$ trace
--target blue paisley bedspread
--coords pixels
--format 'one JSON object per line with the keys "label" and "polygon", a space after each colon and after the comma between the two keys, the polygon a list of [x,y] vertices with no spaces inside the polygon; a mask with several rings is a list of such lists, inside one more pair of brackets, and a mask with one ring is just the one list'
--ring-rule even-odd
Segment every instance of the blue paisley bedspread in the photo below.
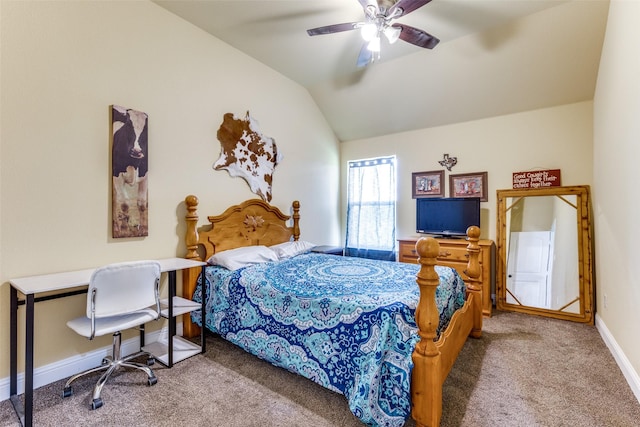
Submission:
{"label": "blue paisley bedspread", "polygon": [[[420,296],[416,281],[417,265],[313,253],[308,253],[282,261],[259,264],[233,271],[221,267],[207,266],[205,275],[207,284],[206,327],[231,342],[267,361],[308,378],[323,386],[346,396],[350,409],[363,423],[373,426],[402,426],[410,413],[410,377],[413,364],[411,356],[418,338],[414,314]],[[436,292],[437,305],[440,312],[440,330],[444,330],[454,312],[464,304],[465,284],[455,270],[447,267],[436,267],[441,283]],[[192,313],[194,323],[202,325],[200,312]],[[194,299],[200,301],[200,283],[194,294]]]}

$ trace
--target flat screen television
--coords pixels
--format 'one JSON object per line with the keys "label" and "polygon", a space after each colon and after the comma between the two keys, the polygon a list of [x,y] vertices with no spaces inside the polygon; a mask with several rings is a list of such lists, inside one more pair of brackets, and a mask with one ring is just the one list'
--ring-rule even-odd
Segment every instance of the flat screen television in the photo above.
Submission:
{"label": "flat screen television", "polygon": [[461,237],[466,236],[466,231],[468,227],[473,225],[480,226],[480,198],[418,198],[416,212],[416,229],[417,233],[435,235],[445,237]]}

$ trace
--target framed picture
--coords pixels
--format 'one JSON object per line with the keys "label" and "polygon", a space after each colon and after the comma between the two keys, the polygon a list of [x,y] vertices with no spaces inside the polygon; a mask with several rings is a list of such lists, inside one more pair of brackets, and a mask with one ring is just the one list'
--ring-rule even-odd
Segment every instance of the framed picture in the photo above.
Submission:
{"label": "framed picture", "polygon": [[148,151],[148,117],[146,113],[116,105],[111,105],[112,180],[112,238],[143,237],[148,235]]}
{"label": "framed picture", "polygon": [[461,174],[449,175],[450,182],[449,185],[450,197],[477,197],[484,202],[488,201],[488,195],[487,172],[480,172],[476,173]]}
{"label": "framed picture", "polygon": [[444,170],[439,171],[433,171],[412,173],[412,198],[431,197],[440,197],[444,196],[443,181],[444,183]]}

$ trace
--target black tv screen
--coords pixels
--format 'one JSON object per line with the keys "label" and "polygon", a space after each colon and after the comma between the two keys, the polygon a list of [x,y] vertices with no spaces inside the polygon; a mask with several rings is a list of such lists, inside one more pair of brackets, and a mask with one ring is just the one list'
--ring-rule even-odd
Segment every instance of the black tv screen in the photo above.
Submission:
{"label": "black tv screen", "polygon": [[417,198],[416,221],[416,229],[417,233],[430,234],[447,237],[452,237],[465,236],[468,226],[480,226],[480,198]]}

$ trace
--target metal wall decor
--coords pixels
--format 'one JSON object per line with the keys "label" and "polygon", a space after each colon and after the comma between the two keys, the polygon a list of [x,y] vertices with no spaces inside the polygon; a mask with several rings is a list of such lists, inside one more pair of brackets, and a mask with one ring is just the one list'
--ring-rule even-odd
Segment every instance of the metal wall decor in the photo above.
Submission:
{"label": "metal wall decor", "polygon": [[451,171],[452,167],[456,165],[457,163],[457,157],[449,157],[449,154],[443,154],[443,160],[439,161],[438,163],[449,171]]}

